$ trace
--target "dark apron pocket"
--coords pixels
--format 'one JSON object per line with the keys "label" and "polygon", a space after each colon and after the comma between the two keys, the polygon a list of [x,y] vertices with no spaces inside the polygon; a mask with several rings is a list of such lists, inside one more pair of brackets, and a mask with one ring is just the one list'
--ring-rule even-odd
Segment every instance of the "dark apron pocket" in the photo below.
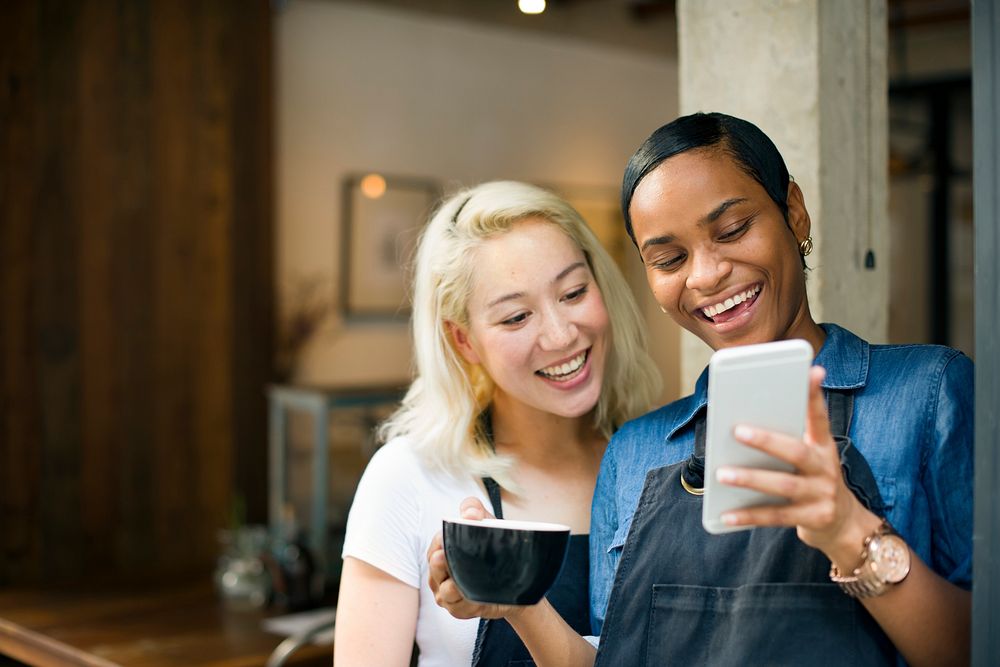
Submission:
{"label": "dark apron pocket", "polygon": [[768,656],[767,665],[820,665],[825,666],[894,664],[894,650],[863,607],[831,583],[750,584],[737,588],[723,588],[681,585],[653,585],[644,665],[662,665],[666,656],[681,659],[685,665],[739,666],[763,664],[760,657]]}

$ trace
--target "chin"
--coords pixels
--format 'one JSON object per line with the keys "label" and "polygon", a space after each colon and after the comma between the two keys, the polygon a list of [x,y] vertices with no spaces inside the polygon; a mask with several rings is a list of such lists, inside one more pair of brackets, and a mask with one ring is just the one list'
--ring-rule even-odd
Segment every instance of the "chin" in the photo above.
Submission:
{"label": "chin", "polygon": [[596,407],[597,401],[578,402],[566,402],[550,403],[543,409],[551,414],[568,419],[573,419],[582,417],[593,411]]}

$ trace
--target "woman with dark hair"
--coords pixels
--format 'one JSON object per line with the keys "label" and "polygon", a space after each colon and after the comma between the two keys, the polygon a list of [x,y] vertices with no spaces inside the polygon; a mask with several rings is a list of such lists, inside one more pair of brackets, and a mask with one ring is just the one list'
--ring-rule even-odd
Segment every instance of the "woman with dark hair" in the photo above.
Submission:
{"label": "woman with dark hair", "polygon": [[[690,492],[702,487],[707,373],[702,374],[693,394],[626,424],[612,439],[601,465],[591,518],[591,614],[594,633],[599,634],[598,665],[682,664],[959,664],[968,662],[971,596],[973,379],[971,361],[956,350],[928,345],[872,345],[839,326],[814,321],[805,290],[805,258],[811,251],[810,220],[802,194],[770,139],[753,124],[722,114],[693,114],[658,129],[633,156],[626,171],[621,197],[627,228],[641,256],[652,292],[664,311],[714,349],[795,338],[807,340],[815,351],[806,430],[801,439],[739,426],[736,438],[792,464],[794,473],[723,467],[718,481],[783,497],[788,503],[732,512],[723,520],[751,530],[711,536],[700,526],[701,497]],[[479,610],[505,614],[541,664],[588,664],[594,655],[538,609]],[[431,574],[440,604],[467,614],[474,608],[457,595],[433,553]]]}

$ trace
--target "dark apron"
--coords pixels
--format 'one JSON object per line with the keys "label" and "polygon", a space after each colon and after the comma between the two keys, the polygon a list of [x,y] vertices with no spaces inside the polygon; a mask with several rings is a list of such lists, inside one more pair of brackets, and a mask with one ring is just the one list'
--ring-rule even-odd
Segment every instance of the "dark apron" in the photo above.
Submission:
{"label": "dark apron", "polygon": [[[566,559],[558,577],[546,597],[563,619],[580,635],[590,635],[588,587],[589,567],[589,535],[571,535]],[[507,621],[503,619],[490,620],[480,619],[472,662],[473,667],[500,667],[531,666],[535,665],[523,643]],[[484,478],[484,483],[489,494],[494,514],[498,518],[503,518],[499,485],[491,478]]]}
{"label": "dark apron", "polygon": [[[702,498],[683,490],[680,475],[692,486],[703,487],[705,413],[696,420],[695,452],[689,461],[649,470],[616,572],[596,661],[598,666],[688,665],[895,665],[895,649],[879,626],[858,601],[843,593],[829,578],[830,562],[823,553],[800,542],[794,528],[758,528],[720,535],[708,534],[701,524]],[[848,486],[873,514],[885,515],[881,497],[867,462],[847,438],[853,404],[853,395],[830,391],[828,395],[832,431],[836,437]]]}

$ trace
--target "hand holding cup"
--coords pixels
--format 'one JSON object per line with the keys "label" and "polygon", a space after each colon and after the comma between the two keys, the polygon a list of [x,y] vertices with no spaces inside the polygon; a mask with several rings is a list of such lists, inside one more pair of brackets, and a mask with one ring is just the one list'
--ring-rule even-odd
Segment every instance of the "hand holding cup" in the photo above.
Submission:
{"label": "hand holding cup", "polygon": [[[512,613],[516,613],[517,607],[507,605],[485,604],[467,600],[461,592],[451,575],[444,549],[442,532],[438,532],[432,540],[427,555],[429,566],[429,584],[438,605],[445,609],[453,616],[460,619],[477,618],[503,618]],[[469,520],[481,520],[494,518],[485,508],[479,500],[473,497],[464,499],[460,506],[460,517]]]}

